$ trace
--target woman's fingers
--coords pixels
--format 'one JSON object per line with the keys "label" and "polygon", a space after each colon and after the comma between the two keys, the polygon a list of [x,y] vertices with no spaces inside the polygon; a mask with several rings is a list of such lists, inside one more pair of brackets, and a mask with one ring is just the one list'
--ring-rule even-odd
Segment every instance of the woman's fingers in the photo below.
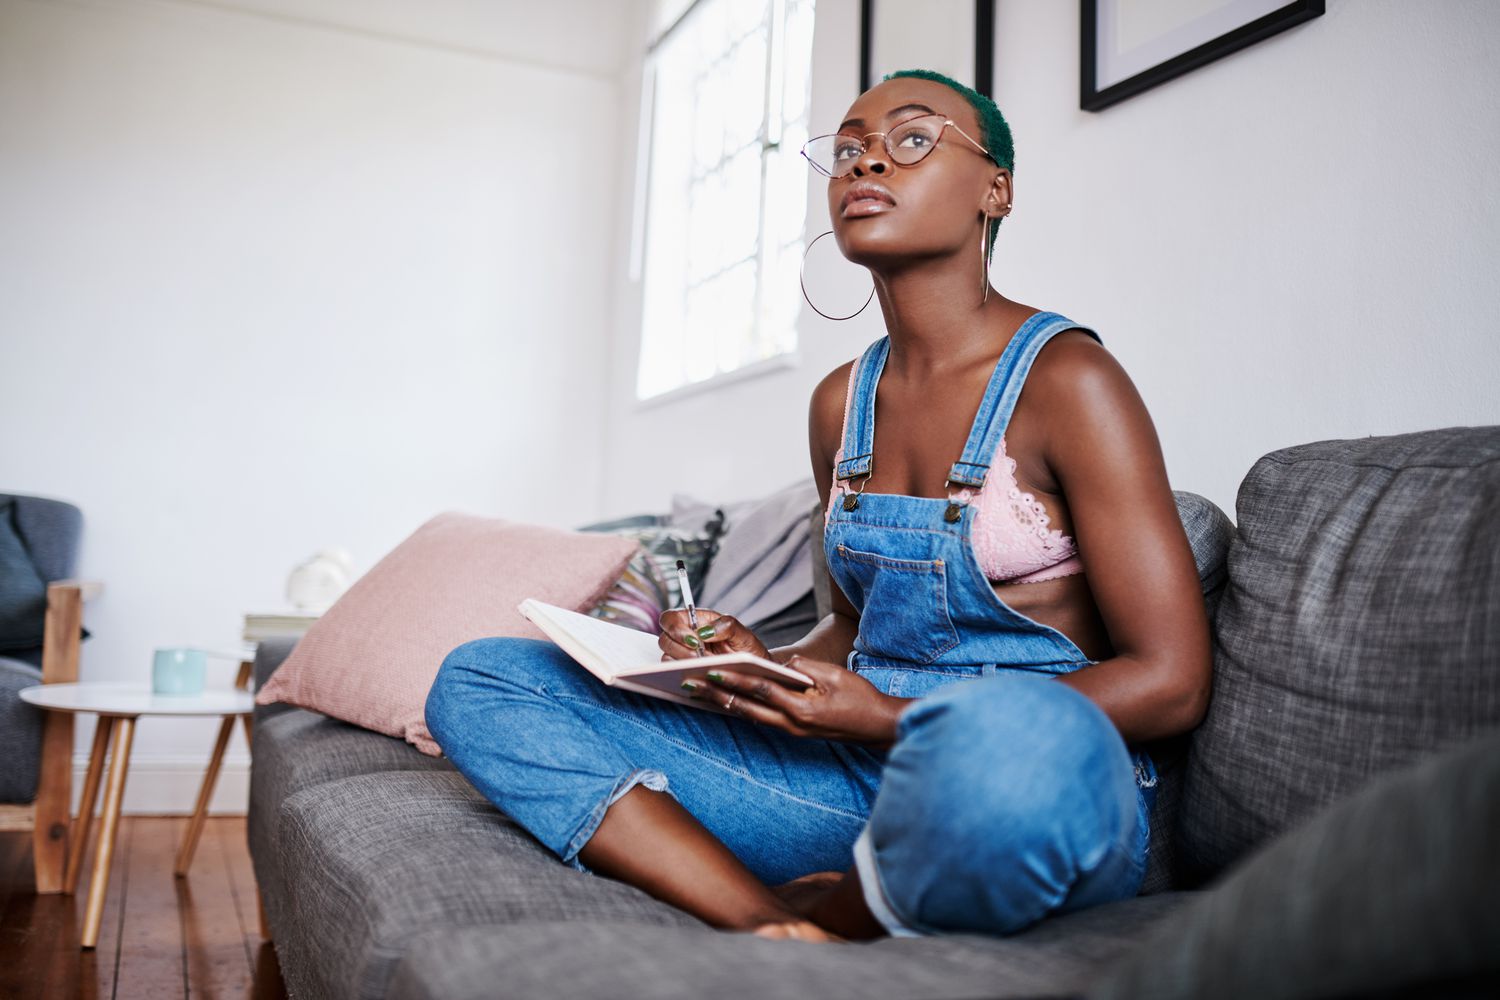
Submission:
{"label": "woman's fingers", "polygon": [[685,610],[675,609],[663,612],[659,617],[660,632],[658,643],[664,654],[664,659],[682,659],[700,656],[705,650],[705,635],[715,634],[717,628],[707,623],[724,617],[713,611],[698,610],[698,626],[694,629]]}
{"label": "woman's fingers", "polygon": [[662,639],[671,641],[681,648],[673,651],[666,642],[660,643],[664,652],[671,652],[675,659],[699,655],[699,650],[711,654],[746,652],[769,658],[769,653],[753,632],[732,616],[707,609],[697,609],[697,626],[693,625],[686,611],[681,608],[662,612],[659,619]]}
{"label": "woman's fingers", "polygon": [[744,652],[763,657],[769,658],[769,652],[751,630],[733,616],[715,614],[712,618],[699,611],[699,627],[695,633],[705,644],[707,651],[712,654],[735,652]]}
{"label": "woman's fingers", "polygon": [[795,733],[798,727],[785,713],[743,692],[738,692],[702,681],[686,681],[683,685],[684,692],[696,700],[717,706],[730,714],[758,723]]}
{"label": "woman's fingers", "polygon": [[787,687],[775,681],[759,676],[748,676],[728,670],[716,669],[707,672],[706,676],[712,687],[773,707],[783,714],[790,716],[796,711],[800,712],[799,697]]}

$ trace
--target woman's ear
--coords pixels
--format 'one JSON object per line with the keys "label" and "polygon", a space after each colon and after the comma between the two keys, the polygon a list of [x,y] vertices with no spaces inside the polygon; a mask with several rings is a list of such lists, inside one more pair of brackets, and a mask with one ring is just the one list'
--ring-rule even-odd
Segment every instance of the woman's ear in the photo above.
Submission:
{"label": "woman's ear", "polygon": [[1001,168],[994,176],[986,192],[983,202],[983,210],[987,218],[1002,218],[1010,213],[1013,191],[1013,179],[1009,170]]}

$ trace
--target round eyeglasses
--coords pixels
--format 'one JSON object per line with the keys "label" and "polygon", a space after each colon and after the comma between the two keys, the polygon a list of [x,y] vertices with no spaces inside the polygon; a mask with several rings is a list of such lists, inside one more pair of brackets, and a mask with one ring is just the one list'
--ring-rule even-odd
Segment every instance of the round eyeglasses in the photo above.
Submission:
{"label": "round eyeglasses", "polygon": [[920,162],[936,147],[945,129],[952,128],[984,155],[993,159],[991,152],[972,138],[951,120],[937,114],[926,114],[902,121],[886,132],[873,132],[861,137],[845,133],[838,133],[816,137],[804,144],[801,153],[818,172],[833,178],[846,176],[870,147],[866,140],[871,136],[881,136],[886,150],[892,162],[902,166],[910,166]]}

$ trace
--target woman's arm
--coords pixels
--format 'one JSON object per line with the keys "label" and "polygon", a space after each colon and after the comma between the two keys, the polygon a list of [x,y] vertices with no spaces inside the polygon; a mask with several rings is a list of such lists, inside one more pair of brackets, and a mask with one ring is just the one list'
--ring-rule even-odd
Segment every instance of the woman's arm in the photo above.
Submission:
{"label": "woman's arm", "polygon": [[1193,555],[1176,509],[1155,430],[1143,401],[1121,366],[1101,345],[1082,335],[1057,340],[1041,353],[1028,379],[1028,390],[1036,390],[1027,417],[1042,419],[1045,458],[1065,497],[1089,585],[1116,655],[1058,679],[1088,696],[1107,713],[1128,743],[1145,741],[1188,731],[1200,722],[1206,709],[1211,681],[1211,650],[1207,617]]}

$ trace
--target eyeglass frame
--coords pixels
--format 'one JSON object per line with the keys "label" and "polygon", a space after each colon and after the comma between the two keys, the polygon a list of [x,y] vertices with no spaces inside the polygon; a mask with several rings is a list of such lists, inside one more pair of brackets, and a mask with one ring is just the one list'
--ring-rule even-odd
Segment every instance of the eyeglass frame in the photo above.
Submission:
{"label": "eyeglass frame", "polygon": [[[837,179],[848,174],[835,174],[820,167],[806,151],[813,142],[842,135],[860,139],[863,146],[860,157],[869,152],[870,146],[866,140],[873,135],[881,136],[883,145],[892,162],[900,166],[914,167],[927,159],[940,143],[944,131],[950,126],[994,163],[994,154],[971,137],[951,119],[934,112],[915,115],[896,123],[889,130],[872,132],[859,136],[838,132],[825,134],[811,138],[804,143],[799,152],[814,170],[831,179]],[[889,146],[889,133],[908,123],[926,117],[940,117],[944,119],[943,125],[928,151],[917,160],[909,164],[898,164],[894,150]]]}

